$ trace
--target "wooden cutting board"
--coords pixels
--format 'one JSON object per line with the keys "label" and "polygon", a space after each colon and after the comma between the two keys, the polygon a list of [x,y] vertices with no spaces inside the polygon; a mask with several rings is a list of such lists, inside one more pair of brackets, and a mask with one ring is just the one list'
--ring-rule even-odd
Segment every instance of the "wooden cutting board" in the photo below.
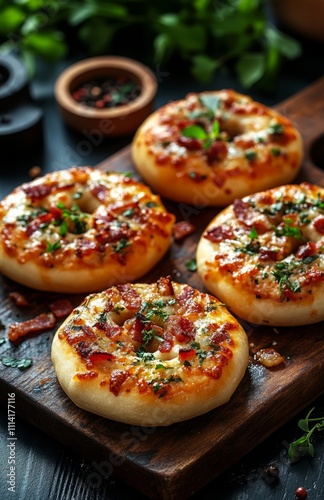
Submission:
{"label": "wooden cutting board", "polygon": [[[324,392],[323,374],[324,368],[324,324],[290,328],[272,328],[243,323],[253,346],[252,353],[259,349],[275,345],[276,350],[286,358],[285,365],[270,370],[251,362],[243,380],[229,403],[203,416],[165,428],[152,428],[134,427],[106,420],[78,408],[67,398],[58,385],[50,359],[51,342],[54,332],[46,332],[13,348],[7,340],[0,347],[0,357],[9,356],[33,358],[32,368],[22,372],[15,368],[6,368],[0,364],[1,403],[7,406],[7,393],[16,392],[16,413],[43,431],[79,453],[94,467],[86,482],[95,488],[103,478],[115,474],[143,493],[154,499],[184,499],[198,490],[243,456]],[[324,78],[276,107],[294,121],[302,133],[305,145],[305,157],[298,181],[305,180],[324,185]],[[174,244],[166,257],[143,281],[150,281],[169,274],[176,280],[187,283],[204,291],[197,274],[187,271],[184,263],[195,256],[196,245],[203,230],[216,213],[216,209],[199,210],[189,206],[183,206],[181,215],[175,203],[166,202],[167,207],[180,219],[187,218],[196,226],[195,234]],[[0,318],[6,329],[12,321],[23,321],[48,310],[48,303],[59,296],[30,290],[0,277]],[[129,147],[98,165],[99,169],[125,171],[134,170]],[[17,308],[8,297],[9,291],[22,291],[33,305],[27,309]],[[69,297],[76,306],[83,297]],[[7,337],[4,329],[2,336]]]}

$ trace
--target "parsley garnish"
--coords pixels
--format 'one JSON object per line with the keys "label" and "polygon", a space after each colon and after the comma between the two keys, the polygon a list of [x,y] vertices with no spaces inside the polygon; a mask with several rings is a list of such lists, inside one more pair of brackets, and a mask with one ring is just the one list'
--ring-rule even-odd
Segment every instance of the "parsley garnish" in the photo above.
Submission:
{"label": "parsley garnish", "polygon": [[146,347],[153,338],[162,342],[165,340],[157,335],[156,335],[154,327],[149,330],[147,330],[143,329],[142,331],[143,339],[143,343]]}
{"label": "parsley garnish", "polygon": [[[308,454],[313,457],[314,455],[314,447],[311,441],[311,437],[315,431],[324,431],[324,417],[314,418],[310,418],[310,416],[314,410],[314,407],[308,413],[304,419],[299,420],[298,425],[299,428],[304,431],[304,434],[298,439],[292,442],[289,447],[288,452],[288,457],[291,462],[296,462]],[[315,423],[311,427],[310,423]]]}
{"label": "parsley garnish", "polygon": [[197,264],[196,259],[193,258],[191,259],[185,263],[186,268],[190,271],[193,272],[197,271]]}
{"label": "parsley garnish", "polygon": [[270,125],[268,130],[270,134],[282,134],[284,130],[284,126],[282,124],[276,123],[274,123]]}
{"label": "parsley garnish", "polygon": [[181,134],[185,137],[197,139],[202,141],[202,147],[207,150],[215,140],[219,137],[220,129],[218,121],[214,121],[209,132],[207,132],[204,128],[199,125],[192,125],[182,128]]}
{"label": "parsley garnish", "polygon": [[271,273],[279,284],[280,297],[282,297],[282,293],[284,288],[288,289],[295,293],[301,292],[300,284],[298,280],[292,281],[290,279],[294,272],[294,271],[298,265],[295,261],[287,262],[283,261],[278,263],[277,263]]}
{"label": "parsley garnish", "polygon": [[115,244],[112,244],[112,247],[115,253],[118,253],[124,250],[129,246],[131,245],[131,242],[126,238],[121,238],[119,242]]}
{"label": "parsley garnish", "polygon": [[46,242],[46,252],[50,253],[54,253],[55,251],[61,249],[61,244],[58,240],[53,243],[49,242]]}
{"label": "parsley garnish", "polygon": [[23,358],[19,359],[14,357],[5,357],[1,359],[2,364],[7,367],[10,367],[17,368],[20,370],[24,370],[28,368],[32,365],[32,361],[31,359]]}
{"label": "parsley garnish", "polygon": [[302,239],[304,238],[299,227],[294,225],[294,221],[292,221],[292,220],[288,218],[283,220],[284,226],[280,227],[277,227],[274,229],[276,236],[282,236],[293,237],[297,239]]}
{"label": "parsley garnish", "polygon": [[146,351],[143,345],[141,345],[136,352],[137,357],[141,359],[142,361],[146,362],[155,360],[155,358],[153,354]]}
{"label": "parsley garnish", "polygon": [[257,154],[255,151],[251,150],[247,150],[245,153],[245,157],[248,161],[252,161],[256,158]]}
{"label": "parsley garnish", "polygon": [[60,227],[63,226],[62,231],[66,234],[68,227],[69,220],[74,226],[74,232],[77,234],[81,234],[87,231],[87,226],[85,220],[89,215],[81,211],[77,204],[73,204],[70,210],[64,204],[60,202],[57,206],[62,212],[62,220],[60,223]]}
{"label": "parsley garnish", "polygon": [[155,318],[159,319],[165,322],[169,315],[168,314],[164,309],[166,305],[167,305],[165,301],[160,299],[153,302],[148,301],[144,301],[141,308],[139,312],[145,315],[145,318],[149,321],[150,321]]}

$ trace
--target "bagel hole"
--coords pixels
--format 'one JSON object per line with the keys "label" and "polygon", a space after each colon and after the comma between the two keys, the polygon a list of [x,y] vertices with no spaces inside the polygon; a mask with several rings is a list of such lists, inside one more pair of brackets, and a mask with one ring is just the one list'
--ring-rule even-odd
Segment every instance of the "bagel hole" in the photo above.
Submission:
{"label": "bagel hole", "polygon": [[9,72],[7,68],[5,66],[1,65],[0,66],[0,87],[6,83],[9,77]]}
{"label": "bagel hole", "polygon": [[238,136],[244,133],[244,129],[243,128],[236,120],[229,118],[225,120],[220,122],[220,128],[221,132],[225,132],[229,137],[229,141],[232,142],[236,136]]}
{"label": "bagel hole", "polygon": [[310,157],[313,163],[319,168],[324,170],[324,133],[323,133],[313,141],[313,142],[310,149]]}

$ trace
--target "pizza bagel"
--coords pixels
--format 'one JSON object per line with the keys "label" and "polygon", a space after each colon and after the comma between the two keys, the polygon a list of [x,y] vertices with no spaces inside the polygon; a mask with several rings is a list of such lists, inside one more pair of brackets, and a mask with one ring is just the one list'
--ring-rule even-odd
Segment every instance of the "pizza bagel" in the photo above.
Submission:
{"label": "pizza bagel", "polygon": [[86,293],[101,290],[114,284],[133,281],[147,273],[166,253],[171,243],[174,216],[166,211],[159,197],[153,194],[149,188],[120,173],[105,172],[89,167],[73,167],[69,169],[53,172],[18,187],[0,202],[0,271],[9,278],[32,288],[49,291],[69,293]]}
{"label": "pizza bagel", "polygon": [[227,305],[232,313],[249,322],[275,326],[293,326],[310,324],[324,320],[323,298],[324,294],[324,188],[306,183],[298,185],[285,185],[239,199],[219,213],[211,222],[201,236],[197,249],[197,266],[198,272],[207,289],[214,294]]}
{"label": "pizza bagel", "polygon": [[300,168],[303,151],[301,135],[290,120],[268,107],[232,90],[221,90],[189,94],[183,99],[171,102],[162,107],[149,116],[139,128],[132,142],[132,159],[139,173],[152,189],[164,197],[196,206],[226,206],[236,199],[252,193],[290,182],[294,179]]}
{"label": "pizza bagel", "polygon": [[91,294],[72,313],[59,328],[54,337],[52,345],[52,360],[60,385],[73,402],[81,408],[110,419],[132,425],[149,426],[165,426],[201,415],[228,402],[244,375],[248,364],[248,340],[245,332],[238,322],[217,299],[187,285],[176,283],[166,276],[153,283],[127,284],[117,285],[99,293]]}

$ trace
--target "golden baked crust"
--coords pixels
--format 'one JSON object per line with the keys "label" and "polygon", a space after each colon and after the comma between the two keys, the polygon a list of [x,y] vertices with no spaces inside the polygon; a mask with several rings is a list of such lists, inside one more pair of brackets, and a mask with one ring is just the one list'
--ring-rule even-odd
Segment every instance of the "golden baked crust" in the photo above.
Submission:
{"label": "golden baked crust", "polygon": [[243,328],[218,300],[187,285],[175,283],[169,278],[160,278],[156,283],[118,285],[100,293],[89,295],[81,305],[77,307],[55,334],[52,346],[52,359],[58,379],[63,389],[76,405],[84,409],[111,419],[129,424],[148,426],[164,426],[200,415],[228,401],[244,375],[248,362],[248,340]]}
{"label": "golden baked crust", "polygon": [[148,187],[119,173],[105,172],[89,167],[73,167],[73,168],[50,173],[31,182],[18,187],[0,203],[0,271],[11,279],[33,288],[44,290],[68,293],[81,293],[101,290],[111,285],[135,280],[147,273],[163,256],[171,244],[174,216],[166,211],[159,197],[153,194]]}
{"label": "golden baked crust", "polygon": [[287,326],[310,324],[324,320],[323,298],[324,294],[324,188],[306,183],[299,185],[285,185],[237,200],[214,218],[203,233],[197,247],[197,262],[198,272],[206,287],[228,306],[232,313],[252,323]]}
{"label": "golden baked crust", "polygon": [[272,109],[254,101],[248,96],[240,94],[232,90],[222,90],[188,94],[184,99],[168,103],[152,114],[139,128],[132,143],[132,155],[134,163],[142,178],[159,194],[176,201],[188,203],[198,206],[224,206],[230,204],[236,198],[292,181],[298,172],[302,158],[302,140],[300,134],[289,120]]}

